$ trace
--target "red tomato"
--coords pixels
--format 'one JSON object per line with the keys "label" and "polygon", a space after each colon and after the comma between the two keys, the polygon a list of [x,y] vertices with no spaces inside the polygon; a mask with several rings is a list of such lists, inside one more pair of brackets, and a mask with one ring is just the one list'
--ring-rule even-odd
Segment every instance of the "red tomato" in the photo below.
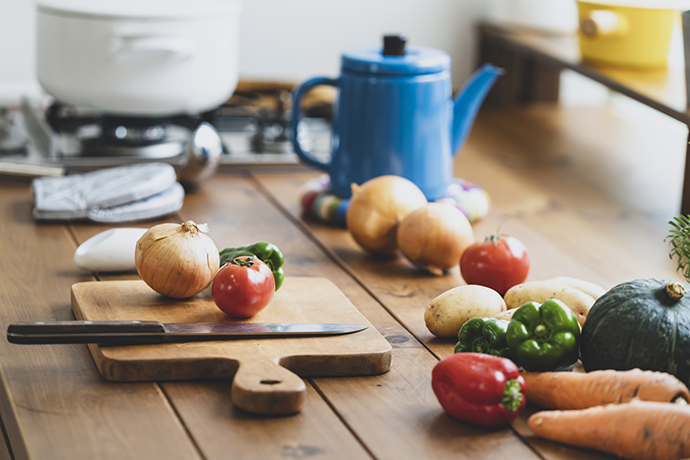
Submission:
{"label": "red tomato", "polygon": [[509,236],[493,235],[488,237],[482,242],[475,242],[466,249],[461,258],[460,265],[461,275],[467,284],[476,284],[488,287],[493,289],[502,295],[510,288],[525,281],[529,271],[530,261],[526,246],[519,240]]}
{"label": "red tomato", "polygon": [[231,260],[221,267],[214,278],[212,286],[212,297],[217,306],[226,314],[240,318],[248,318],[255,315],[267,306],[272,299],[275,291],[275,280],[269,267],[262,261],[256,257],[241,256]]}

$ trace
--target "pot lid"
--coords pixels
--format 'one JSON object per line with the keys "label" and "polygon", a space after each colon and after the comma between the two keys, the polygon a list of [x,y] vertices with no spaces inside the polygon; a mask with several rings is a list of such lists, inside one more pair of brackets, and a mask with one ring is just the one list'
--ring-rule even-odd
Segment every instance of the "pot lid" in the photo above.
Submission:
{"label": "pot lid", "polygon": [[435,73],[450,69],[451,60],[448,54],[438,49],[423,47],[406,47],[406,39],[399,35],[389,35],[384,37],[384,47],[368,47],[356,48],[343,53],[341,62],[342,68],[361,73],[383,75],[418,75]]}
{"label": "pot lid", "polygon": [[185,19],[211,16],[231,11],[237,11],[242,7],[239,0],[197,0],[193,1],[185,0],[120,0],[116,1],[106,0],[37,0],[38,10],[44,13],[74,16],[105,17],[148,19]]}

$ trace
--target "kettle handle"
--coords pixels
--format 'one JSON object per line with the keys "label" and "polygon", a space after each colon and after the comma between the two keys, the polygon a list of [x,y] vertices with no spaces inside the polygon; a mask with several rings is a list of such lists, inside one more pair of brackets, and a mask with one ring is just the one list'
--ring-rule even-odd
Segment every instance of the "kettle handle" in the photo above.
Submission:
{"label": "kettle handle", "polygon": [[293,95],[292,110],[292,115],[289,129],[290,131],[290,136],[295,153],[306,163],[317,168],[327,171],[331,162],[322,161],[312,156],[302,148],[298,136],[298,127],[301,115],[300,111],[301,101],[302,97],[313,87],[323,85],[338,86],[339,80],[326,77],[316,77],[306,81],[297,88]]}

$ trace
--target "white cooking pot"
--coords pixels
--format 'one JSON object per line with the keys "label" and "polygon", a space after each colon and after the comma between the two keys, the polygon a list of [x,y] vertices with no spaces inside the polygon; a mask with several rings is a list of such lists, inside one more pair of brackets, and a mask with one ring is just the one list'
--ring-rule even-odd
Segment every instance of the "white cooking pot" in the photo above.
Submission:
{"label": "white cooking pot", "polygon": [[129,116],[161,116],[199,113],[220,106],[234,92],[238,78],[238,54],[240,1],[234,0],[39,0],[37,4],[37,74],[42,87],[58,101],[78,106],[93,108],[107,114]]}

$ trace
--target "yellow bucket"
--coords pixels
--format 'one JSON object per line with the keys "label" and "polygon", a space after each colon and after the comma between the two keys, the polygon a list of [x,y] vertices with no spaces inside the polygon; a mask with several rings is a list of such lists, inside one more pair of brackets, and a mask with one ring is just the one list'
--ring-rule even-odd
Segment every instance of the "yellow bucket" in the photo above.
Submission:
{"label": "yellow bucket", "polygon": [[639,1],[620,2],[613,0],[596,0],[582,1],[578,0],[578,7],[580,27],[579,33],[581,54],[584,61],[596,64],[604,64],[646,70],[665,69],[667,64],[673,28],[680,14],[678,8],[673,8],[674,2],[660,0],[643,2]]}

